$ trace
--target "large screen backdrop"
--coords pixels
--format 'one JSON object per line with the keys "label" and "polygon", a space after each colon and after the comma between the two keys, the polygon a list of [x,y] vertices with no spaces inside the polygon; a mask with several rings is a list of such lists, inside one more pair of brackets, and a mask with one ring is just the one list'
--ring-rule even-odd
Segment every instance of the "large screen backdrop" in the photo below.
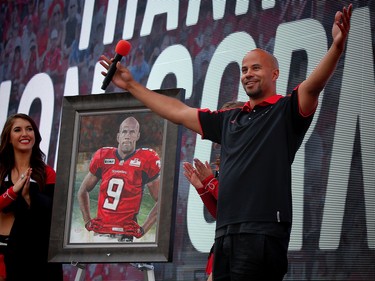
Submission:
{"label": "large screen backdrop", "polygon": [[[277,87],[279,94],[287,94],[313,70],[332,42],[331,29],[335,13],[351,1],[274,1],[270,0],[232,1],[181,1],[152,0],[146,1],[84,1],[33,0],[29,1],[1,1],[0,125],[1,129],[7,116],[16,112],[29,113],[38,123],[43,137],[42,148],[50,165],[57,167],[60,127],[60,120],[63,96],[99,94],[103,78],[100,73],[103,69],[97,61],[102,53],[113,56],[118,40],[127,39],[132,45],[132,51],[121,61],[131,69],[135,79],[152,89],[182,88],[186,90],[186,103],[192,106],[214,109],[220,108],[225,101],[247,99],[240,84],[240,71],[241,61],[246,52],[257,47],[270,51],[279,59],[280,71]],[[284,280],[375,280],[375,98],[374,45],[375,39],[375,2],[371,0],[352,1],[354,6],[351,28],[346,48],[335,73],[323,92],[312,124],[293,164],[293,186],[294,220],[289,252],[289,271]],[[208,253],[213,243],[215,221],[209,216],[195,191],[180,172],[176,216],[173,263],[154,263],[156,280],[205,280],[204,271]],[[97,274],[104,280],[142,280],[144,274],[129,263],[115,264],[88,264],[86,272],[86,280],[93,280]],[[185,129],[182,134],[181,162],[190,161],[195,157],[215,163],[218,152],[216,146]],[[66,264],[64,268],[65,280],[74,280],[77,266]],[[121,92],[111,84],[106,92]]]}

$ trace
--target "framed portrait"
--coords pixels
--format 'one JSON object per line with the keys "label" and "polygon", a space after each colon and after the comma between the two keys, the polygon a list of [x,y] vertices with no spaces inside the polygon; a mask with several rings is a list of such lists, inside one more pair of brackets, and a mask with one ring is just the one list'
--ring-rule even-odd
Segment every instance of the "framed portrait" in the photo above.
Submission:
{"label": "framed portrait", "polygon": [[[49,262],[78,263],[145,262],[167,262],[172,260],[174,224],[179,166],[181,127],[162,118],[147,108],[128,92],[63,97],[63,101],[56,173],[56,180],[49,251]],[[184,100],[184,89],[155,90],[157,93]]]}

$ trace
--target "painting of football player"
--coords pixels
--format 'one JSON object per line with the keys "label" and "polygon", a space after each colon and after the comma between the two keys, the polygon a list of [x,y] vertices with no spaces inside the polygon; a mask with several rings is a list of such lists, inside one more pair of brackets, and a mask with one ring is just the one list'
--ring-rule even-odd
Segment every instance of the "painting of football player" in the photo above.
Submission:
{"label": "painting of football player", "polygon": [[[102,147],[95,152],[90,162],[89,169],[81,184],[77,194],[79,205],[84,223],[87,231],[93,231],[95,236],[104,237],[115,238],[120,242],[133,242],[134,238],[140,238],[151,229],[156,222],[158,209],[158,198],[160,181],[160,158],[156,151],[150,148],[136,148],[136,144],[140,137],[140,125],[136,118],[132,117],[128,117],[121,123],[117,137],[118,147]],[[147,187],[151,196],[155,202],[148,215],[142,225],[138,224],[137,218],[141,205],[143,194],[143,189]],[[95,187],[100,180],[97,202],[97,213],[96,217],[91,217],[90,210],[90,193]]]}

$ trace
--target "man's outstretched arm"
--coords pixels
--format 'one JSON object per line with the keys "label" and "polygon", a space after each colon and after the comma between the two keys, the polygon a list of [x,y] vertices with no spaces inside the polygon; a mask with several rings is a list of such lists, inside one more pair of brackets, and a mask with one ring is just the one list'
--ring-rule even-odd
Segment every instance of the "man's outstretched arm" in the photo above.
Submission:
{"label": "man's outstretched arm", "polygon": [[348,7],[344,7],[342,11],[337,11],[335,15],[332,31],[333,43],[318,65],[306,80],[302,82],[298,89],[299,97],[299,104],[303,113],[308,114],[312,112],[316,107],[320,93],[324,88],[334,72],[338,62],[344,50],[350,27],[350,20],[352,13],[352,3]]}
{"label": "man's outstretched arm", "polygon": [[146,234],[153,225],[154,225],[157,220],[157,218],[159,207],[159,203],[158,199],[160,186],[160,176],[153,181],[147,184],[151,196],[155,202],[153,207],[150,211],[145,221],[142,226],[143,229]]}
{"label": "man's outstretched arm", "polygon": [[84,222],[85,224],[89,222],[91,220],[90,209],[90,200],[89,193],[95,186],[99,179],[94,175],[89,172],[88,173],[85,177],[78,191],[77,196],[77,197]]}
{"label": "man's outstretched arm", "polygon": [[[116,72],[111,81],[118,87],[130,92],[134,97],[140,101],[147,107],[162,117],[176,124],[181,124],[197,133],[202,134],[198,119],[198,114],[197,109],[188,106],[176,98],[166,96],[155,92],[145,87],[141,84],[134,80],[129,70],[118,62]],[[111,63],[110,59],[103,55],[100,57],[101,61],[101,65],[108,70]],[[101,72],[105,77],[106,72]]]}

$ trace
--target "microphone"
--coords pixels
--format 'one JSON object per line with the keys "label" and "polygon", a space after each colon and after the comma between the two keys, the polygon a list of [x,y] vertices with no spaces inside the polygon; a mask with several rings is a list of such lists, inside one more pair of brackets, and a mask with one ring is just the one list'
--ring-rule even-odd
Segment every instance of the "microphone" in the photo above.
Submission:
{"label": "microphone", "polygon": [[130,51],[131,49],[131,45],[128,41],[124,40],[120,40],[117,44],[115,50],[116,54],[104,79],[101,89],[105,90],[111,81],[117,69],[116,64],[120,61],[122,57],[127,55]]}

